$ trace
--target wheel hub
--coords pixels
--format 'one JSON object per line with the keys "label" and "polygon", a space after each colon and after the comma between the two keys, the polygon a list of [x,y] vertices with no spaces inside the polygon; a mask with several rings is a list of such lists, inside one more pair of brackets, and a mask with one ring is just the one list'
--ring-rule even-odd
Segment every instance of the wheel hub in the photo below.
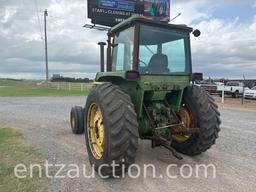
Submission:
{"label": "wheel hub", "polygon": [[94,103],[90,106],[88,113],[87,124],[87,126],[88,140],[91,151],[95,159],[99,159],[102,157],[104,150],[104,141],[105,143],[104,134],[104,130],[103,119],[101,111],[98,105]]}
{"label": "wheel hub", "polygon": [[[194,128],[194,123],[193,116],[191,112],[188,107],[184,104],[183,104],[180,109],[180,110],[177,114],[181,121],[184,126],[190,128]],[[186,142],[192,135],[193,134],[189,132],[185,133],[183,132],[181,133],[177,133],[172,135],[172,138],[176,141],[180,143]]]}

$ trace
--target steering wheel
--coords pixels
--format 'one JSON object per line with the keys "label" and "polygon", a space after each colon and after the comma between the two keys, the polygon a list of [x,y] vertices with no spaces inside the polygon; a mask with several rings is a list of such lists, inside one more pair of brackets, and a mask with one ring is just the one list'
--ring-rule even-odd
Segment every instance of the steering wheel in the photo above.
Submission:
{"label": "steering wheel", "polygon": [[143,64],[143,66],[139,66],[140,72],[147,74],[149,73],[149,68],[147,63],[139,59],[139,61],[138,59],[139,63]]}
{"label": "steering wheel", "polygon": [[139,59],[138,58],[139,63],[145,64],[144,65],[144,66],[148,66],[149,65],[145,62]]}

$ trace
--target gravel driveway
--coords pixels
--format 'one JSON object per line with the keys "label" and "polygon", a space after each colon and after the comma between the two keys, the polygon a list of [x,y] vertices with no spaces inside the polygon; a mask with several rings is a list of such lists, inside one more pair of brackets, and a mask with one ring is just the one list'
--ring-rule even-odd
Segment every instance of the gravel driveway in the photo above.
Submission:
{"label": "gravel driveway", "polygon": [[[136,179],[131,178],[117,179],[110,179],[104,180],[98,177],[91,179],[87,179],[83,177],[75,178],[52,179],[52,191],[65,191],[69,192],[80,191],[95,191],[99,192],[112,191],[159,191],[163,192],[176,191],[203,191],[238,191],[255,191],[256,187],[256,113],[243,111],[222,109],[222,130],[215,146],[204,154],[196,157],[185,157],[180,161],[171,156],[170,152],[162,148],[158,148],[152,149],[149,141],[140,141],[136,162],[140,165],[153,163],[157,168],[157,173],[164,174],[167,166],[174,163],[178,165],[177,170],[184,164],[189,164],[193,166],[200,164],[213,164],[217,167],[216,174],[216,178],[205,178],[201,174],[199,178],[193,177],[188,179],[182,178],[179,174],[177,179],[165,178],[152,178],[150,175],[146,178],[140,177]],[[11,127],[21,129],[25,134],[26,139],[40,149],[50,163],[58,163],[85,165],[90,168],[83,135],[76,136],[71,133],[69,122],[69,113],[72,106],[77,105],[84,105],[85,101],[84,97],[35,97],[31,98],[0,98],[0,127]],[[64,172],[69,170],[65,168]]]}

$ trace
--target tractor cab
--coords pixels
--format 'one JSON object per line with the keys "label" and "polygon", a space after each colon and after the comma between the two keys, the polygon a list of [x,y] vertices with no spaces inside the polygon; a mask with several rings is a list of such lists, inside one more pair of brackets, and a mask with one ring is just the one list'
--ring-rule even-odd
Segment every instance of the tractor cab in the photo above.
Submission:
{"label": "tractor cab", "polygon": [[141,75],[172,75],[176,74],[183,75],[187,75],[191,74],[191,63],[190,40],[190,34],[193,29],[185,26],[168,24],[154,21],[140,17],[133,17],[112,28],[108,34],[109,40],[107,63],[107,71],[115,72],[126,71],[137,71]]}
{"label": "tractor cab", "polygon": [[[151,20],[139,16],[135,16],[128,19],[112,28],[108,33],[107,62],[107,72],[104,71],[97,73],[95,82],[110,82],[118,86],[130,95],[135,104],[136,112],[141,116],[143,112],[143,107],[141,103],[151,103],[155,101],[164,101],[167,97],[171,100],[170,104],[173,110],[179,111],[184,89],[189,85],[192,77],[191,55],[190,42],[190,34],[194,29],[181,25],[174,25]],[[195,30],[193,35],[199,36],[201,31]],[[132,88],[137,87],[137,92]],[[105,49],[101,49],[102,54]],[[104,65],[104,61],[100,62]],[[100,68],[104,69],[104,66]]]}

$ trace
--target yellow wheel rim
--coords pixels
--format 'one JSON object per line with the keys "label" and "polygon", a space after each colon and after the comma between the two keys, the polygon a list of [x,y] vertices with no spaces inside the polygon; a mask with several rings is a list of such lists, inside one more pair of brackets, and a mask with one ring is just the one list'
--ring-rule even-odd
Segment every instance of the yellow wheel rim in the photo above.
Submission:
{"label": "yellow wheel rim", "polygon": [[[184,103],[180,109],[180,110],[177,114],[177,115],[180,119],[182,123],[183,123],[185,127],[190,128],[194,128],[194,123],[193,116],[191,112],[185,104]],[[192,135],[192,133],[188,133],[183,133],[173,134],[172,137],[174,140],[180,143],[186,142]]]}
{"label": "yellow wheel rim", "polygon": [[104,134],[104,130],[103,119],[101,111],[98,105],[94,103],[93,102],[89,108],[87,120],[87,132],[90,149],[95,159],[99,159],[102,157],[104,150],[104,141],[105,143]]}

